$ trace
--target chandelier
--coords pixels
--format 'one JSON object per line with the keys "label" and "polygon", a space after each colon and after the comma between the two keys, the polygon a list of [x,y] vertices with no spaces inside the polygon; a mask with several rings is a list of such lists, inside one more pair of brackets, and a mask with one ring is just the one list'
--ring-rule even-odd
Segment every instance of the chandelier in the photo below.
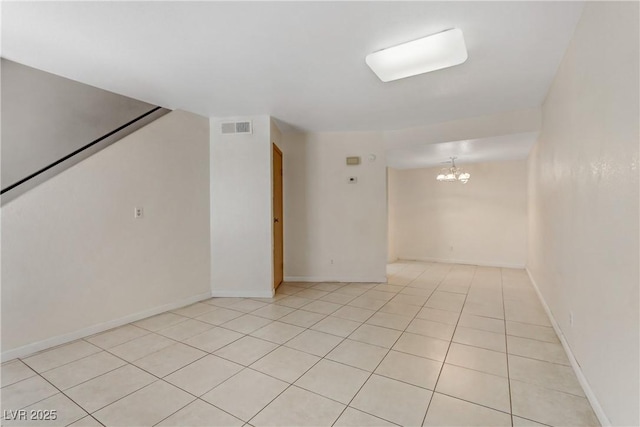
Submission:
{"label": "chandelier", "polygon": [[456,167],[455,162],[456,157],[450,157],[451,161],[451,166],[447,168],[442,168],[440,172],[436,177],[437,181],[452,182],[458,181],[466,184],[470,178],[470,174],[466,172],[461,168]]}

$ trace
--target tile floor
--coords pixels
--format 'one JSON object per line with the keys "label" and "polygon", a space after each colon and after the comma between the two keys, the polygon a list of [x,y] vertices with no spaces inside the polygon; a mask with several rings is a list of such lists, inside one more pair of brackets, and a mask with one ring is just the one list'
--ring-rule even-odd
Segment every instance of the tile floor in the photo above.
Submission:
{"label": "tile floor", "polygon": [[12,410],[56,411],[57,419],[39,424],[83,426],[376,426],[476,426],[599,425],[524,271],[519,270],[430,263],[400,262],[388,266],[389,284],[337,283],[282,283],[274,299],[214,298],[149,318],[2,365],[2,425],[23,425],[29,422],[9,420]]}

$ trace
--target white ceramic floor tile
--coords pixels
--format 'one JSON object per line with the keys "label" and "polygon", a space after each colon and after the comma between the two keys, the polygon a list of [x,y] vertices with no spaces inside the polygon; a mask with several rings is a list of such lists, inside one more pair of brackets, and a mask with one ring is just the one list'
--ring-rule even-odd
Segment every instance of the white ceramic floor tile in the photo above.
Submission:
{"label": "white ceramic floor tile", "polygon": [[402,294],[398,294],[390,301],[396,303],[414,305],[421,307],[425,304],[428,298],[427,296],[413,295]]}
{"label": "white ceramic floor tile", "polygon": [[284,306],[275,304],[270,304],[266,306],[252,312],[251,315],[258,316],[273,320],[276,320],[294,311],[294,309],[289,307]]}
{"label": "white ceramic floor tile", "polygon": [[251,336],[275,343],[279,344],[283,344],[303,332],[305,329],[301,327],[277,321],[276,321],[251,333]]}
{"label": "white ceramic floor tile", "polygon": [[156,380],[156,378],[138,368],[131,365],[126,365],[122,367],[74,387],[65,391],[67,395],[89,412],[92,413],[106,406],[127,395],[148,385]]}
{"label": "white ceramic floor tile", "polygon": [[329,294],[329,292],[319,290],[315,289],[305,289],[296,294],[296,296],[304,298],[313,299],[318,299]]}
{"label": "white ceramic floor tile", "polygon": [[58,390],[49,383],[39,376],[34,376],[13,384],[1,389],[1,407],[2,411],[13,411],[22,409],[32,404],[57,394]]}
{"label": "white ceramic floor tile", "polygon": [[394,298],[396,294],[396,292],[386,292],[374,290],[371,290],[366,292],[363,296],[381,300],[387,302]]}
{"label": "white ceramic floor tile", "polygon": [[442,371],[436,387],[436,392],[442,393],[508,413],[510,412],[509,385],[507,378],[497,376],[452,365],[445,364]]}
{"label": "white ceramic floor tile", "polygon": [[474,346],[496,351],[506,352],[506,339],[505,335],[476,329],[472,329],[458,326],[453,337],[453,342]]}
{"label": "white ceramic floor tile", "polygon": [[433,390],[442,366],[442,362],[437,362],[433,360],[391,350],[374,372],[377,374],[425,388]]}
{"label": "white ceramic floor tile", "polygon": [[334,293],[339,294],[349,295],[353,297],[352,299],[354,299],[359,296],[363,295],[363,294],[368,290],[356,287],[355,288],[352,284],[348,284],[343,287],[335,291],[334,292]]}
{"label": "white ceramic floor tile", "polygon": [[114,426],[150,426],[157,423],[194,400],[196,399],[187,393],[163,381],[157,381],[92,414],[96,419],[105,425]]}
{"label": "white ceramic floor tile", "polygon": [[69,425],[68,427],[101,427],[102,425],[96,419],[89,415],[84,417],[77,421]]}
{"label": "white ceramic floor tile", "polygon": [[421,309],[420,306],[405,304],[391,301],[380,308],[380,312],[414,317]]}
{"label": "white ceramic floor tile", "polygon": [[460,316],[459,313],[434,308],[424,307],[416,316],[417,318],[445,323],[451,325],[456,325]]}
{"label": "white ceramic floor tile", "polygon": [[227,308],[245,300],[245,298],[235,297],[215,297],[201,302],[204,303],[216,306],[216,307]]}
{"label": "white ceramic floor tile", "polygon": [[505,317],[503,304],[500,298],[499,298],[494,301],[493,298],[490,302],[482,301],[467,300],[463,309],[463,315],[473,315],[481,317],[493,318],[497,320],[503,320]]}
{"label": "white ceramic floor tile", "polygon": [[362,324],[362,323],[354,321],[340,318],[332,316],[328,316],[311,327],[312,330],[323,332],[342,337],[346,337],[348,336]]}
{"label": "white ceramic floor tile", "polygon": [[218,307],[214,310],[206,313],[195,318],[197,320],[215,325],[220,325],[231,320],[241,316],[245,313],[244,312]]}
{"label": "white ceramic floor tile", "polygon": [[348,407],[332,427],[383,427],[396,426],[396,424],[391,423],[374,416],[350,407]]}
{"label": "white ceramic floor tile", "polygon": [[541,361],[533,359],[510,355],[509,358],[509,375],[511,379],[517,380],[533,384],[547,388],[584,397],[584,393],[572,368],[568,366]]}
{"label": "white ceramic floor tile", "polygon": [[268,305],[268,304],[256,301],[249,299],[245,299],[227,307],[231,309],[247,313],[255,311]]}
{"label": "white ceramic floor tile", "polygon": [[451,325],[439,322],[416,318],[410,324],[406,329],[406,332],[408,332],[440,339],[450,341],[452,338],[455,328],[453,325]]}
{"label": "white ceramic floor tile", "polygon": [[184,390],[194,395],[201,396],[241,370],[242,366],[237,364],[213,355],[209,355],[173,373],[165,378],[165,380]]}
{"label": "white ceramic floor tile", "polygon": [[181,343],[176,343],[163,349],[148,355],[133,362],[133,364],[146,371],[158,377],[163,377],[205,356],[207,353]]}
{"label": "white ceramic floor tile", "polygon": [[169,312],[165,312],[133,323],[133,325],[154,332],[185,321],[189,318],[182,316],[178,315],[174,313]]}
{"label": "white ceramic floor tile", "polygon": [[312,312],[320,314],[328,315],[338,310],[343,305],[320,300],[316,300],[308,304],[303,307],[303,310]]}
{"label": "white ceramic floor tile", "polygon": [[171,311],[174,313],[183,316],[193,318],[199,316],[215,309],[215,307],[211,305],[202,303],[196,303]]}
{"label": "white ceramic floor tile", "polygon": [[546,424],[537,423],[537,422],[519,417],[515,416],[512,417],[513,421],[513,426],[516,427],[546,427]]}
{"label": "white ceramic floor tile", "polygon": [[569,426],[595,426],[600,425],[591,407],[585,398],[517,381],[511,379],[511,392],[513,408],[513,414],[548,425]]}
{"label": "white ceramic floor tile", "polygon": [[221,327],[245,334],[248,334],[257,330],[273,322],[272,320],[267,318],[256,316],[252,314],[247,314],[231,320],[221,325]]}
{"label": "white ceramic floor tile", "polygon": [[251,368],[271,376],[290,383],[294,382],[316,363],[320,359],[316,356],[286,347],[281,346],[261,359],[251,365]]}
{"label": "white ceramic floor tile", "polygon": [[251,369],[247,368],[227,380],[209,392],[203,395],[201,398],[210,403],[247,422],[288,387],[288,383],[279,380]]}
{"label": "white ceramic floor tile", "polygon": [[355,408],[400,425],[409,426],[418,426],[422,423],[432,392],[425,389],[373,374],[353,400],[350,405]]}
{"label": "white ceramic floor tile", "polygon": [[561,344],[557,343],[551,343],[512,336],[507,336],[508,352],[511,354],[554,363],[570,366],[570,363],[564,350]]}
{"label": "white ceramic floor tile", "polygon": [[37,372],[43,372],[101,351],[100,348],[87,342],[80,340],[54,348],[49,350],[45,350],[27,358],[23,358],[22,361]]}
{"label": "white ceramic floor tile", "polygon": [[321,357],[323,357],[336,347],[343,339],[334,335],[324,333],[312,330],[306,330],[299,335],[287,342],[285,346],[301,351]]}
{"label": "white ceramic floor tile", "polygon": [[250,424],[257,427],[268,426],[311,426],[315,427],[320,426],[331,426],[344,409],[344,405],[338,403],[297,387],[293,386],[286,390],[255,417],[250,422]]}
{"label": "white ceramic floor tile", "polygon": [[[27,416],[27,420],[14,419],[1,421],[3,426],[51,426],[55,425],[64,426],[68,425],[83,418],[89,414],[60,392],[50,397],[25,408]],[[44,415],[41,411],[55,411],[55,418],[41,420],[36,417],[40,414]],[[33,414],[37,416],[32,418]]]}
{"label": "white ceramic floor tile", "polygon": [[341,288],[347,284],[341,283],[317,283],[319,284],[315,284],[312,288],[318,290],[328,292],[333,292]]}
{"label": "white ceramic floor tile", "polygon": [[315,313],[302,310],[297,310],[279,319],[279,321],[301,327],[306,328],[310,327],[319,321],[326,317],[326,315],[322,314]]}
{"label": "white ceramic floor tile", "polygon": [[43,373],[42,376],[59,389],[64,390],[115,369],[127,363],[123,360],[103,351],[86,357]]}
{"label": "white ceramic floor tile", "polygon": [[8,362],[2,364],[0,377],[2,382],[2,387],[13,384],[36,375],[36,373],[26,365],[18,359],[15,359]]}
{"label": "white ceramic floor tile", "polygon": [[215,427],[242,426],[244,422],[213,406],[201,400],[196,400],[165,419],[156,426],[171,427],[182,427],[186,426],[193,427]]}
{"label": "white ceramic floor tile", "polygon": [[480,427],[491,426],[511,426],[511,418],[510,414],[504,413],[445,395],[439,393],[435,393],[429,406],[423,426],[449,426],[453,427],[464,426],[476,426]]}
{"label": "white ceramic floor tile", "polygon": [[394,329],[402,331],[408,326],[412,319],[411,316],[400,315],[381,312],[377,312],[366,321],[367,325],[368,324]]}
{"label": "white ceramic floor tile", "polygon": [[507,355],[502,352],[497,352],[477,347],[460,344],[456,343],[452,343],[449,349],[447,356],[446,363],[500,376],[507,377]]}
{"label": "white ceramic floor tile", "polygon": [[349,339],[387,348],[391,348],[403,332],[397,330],[373,325],[363,324],[350,335],[349,334]]}
{"label": "white ceramic floor tile", "polygon": [[338,304],[343,305],[348,303],[357,297],[354,295],[345,294],[336,292],[333,292],[329,294],[318,299],[320,300]]}
{"label": "white ceramic floor tile", "polygon": [[417,356],[429,358],[438,361],[444,361],[447,350],[450,342],[430,337],[408,333],[403,333],[401,336],[392,348],[395,350],[415,355]]}
{"label": "white ceramic floor tile", "polygon": [[347,339],[341,343],[325,357],[330,360],[332,360],[362,369],[372,372],[382,360],[389,350],[385,348]]}
{"label": "white ceramic floor tile", "polygon": [[376,299],[365,295],[361,295],[348,303],[348,305],[362,308],[376,311],[386,304],[385,300]]}
{"label": "white ceramic floor tile", "polygon": [[371,374],[366,371],[328,360],[325,359],[320,361],[295,382],[297,386],[345,404],[348,404]]}
{"label": "white ceramic floor tile", "polygon": [[556,343],[560,342],[555,332],[552,327],[541,326],[515,322],[507,321],[507,334],[509,335],[538,340],[547,342]]}
{"label": "white ceramic floor tile", "polygon": [[137,338],[109,349],[109,352],[129,362],[134,361],[171,345],[176,342],[159,334],[151,333],[138,338]]}
{"label": "white ceramic floor tile", "polygon": [[315,300],[293,296],[288,296],[277,301],[276,304],[285,306],[296,309],[303,307]]}
{"label": "white ceramic floor tile", "polygon": [[219,327],[213,327],[212,329],[192,337],[183,341],[186,344],[197,348],[206,352],[213,352],[243,337],[243,334],[242,334]]}
{"label": "white ceramic floor tile", "polygon": [[485,331],[503,334],[505,333],[505,324],[504,320],[495,318],[485,317],[465,313],[464,310],[459,321],[458,326],[466,327],[468,328],[484,330]]}
{"label": "white ceramic floor tile", "polygon": [[247,366],[253,363],[279,346],[271,342],[248,336],[246,336],[214,352],[214,354],[242,365]]}
{"label": "white ceramic floor tile", "polygon": [[182,341],[213,328],[212,324],[191,319],[188,320],[158,331],[156,332],[159,334],[178,341]]}
{"label": "white ceramic floor tile", "polygon": [[150,333],[148,330],[137,327],[131,324],[128,324],[84,339],[92,344],[104,349],[108,349],[124,343],[131,340]]}
{"label": "white ceramic floor tile", "polygon": [[346,319],[358,322],[364,322],[372,316],[376,311],[350,306],[344,306],[332,314],[332,316],[344,319]]}

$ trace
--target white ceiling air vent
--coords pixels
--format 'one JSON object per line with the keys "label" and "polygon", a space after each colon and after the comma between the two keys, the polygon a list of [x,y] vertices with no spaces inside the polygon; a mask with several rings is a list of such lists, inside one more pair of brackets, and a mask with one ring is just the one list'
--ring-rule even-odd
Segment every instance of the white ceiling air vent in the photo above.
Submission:
{"label": "white ceiling air vent", "polygon": [[225,122],[221,124],[221,134],[252,134],[252,126],[251,121],[242,121],[240,122]]}

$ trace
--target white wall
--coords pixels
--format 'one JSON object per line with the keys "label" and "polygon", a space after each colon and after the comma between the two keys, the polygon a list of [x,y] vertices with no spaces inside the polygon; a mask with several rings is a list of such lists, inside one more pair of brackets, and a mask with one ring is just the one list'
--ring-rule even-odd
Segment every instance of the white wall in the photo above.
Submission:
{"label": "white wall", "polygon": [[396,218],[396,208],[397,204],[396,199],[396,192],[390,192],[391,187],[397,178],[397,170],[392,168],[387,168],[387,262],[392,263],[399,259],[398,258],[396,248],[395,228]]}
{"label": "white wall", "polygon": [[[294,133],[284,134],[282,139],[284,187],[284,223],[285,245],[284,267],[286,280],[375,282],[386,280],[386,220],[386,171],[382,133],[353,132],[349,133]],[[346,166],[346,156],[360,156],[362,161],[359,166]],[[359,181],[355,184],[348,184],[347,178],[355,175]],[[376,156],[375,161],[368,161],[371,154]]]}
{"label": "white wall", "polygon": [[[19,356],[131,320],[210,295],[209,280],[209,209],[208,120],[186,112],[174,111],[38,186],[2,207],[2,341],[3,359]],[[144,207],[144,219],[134,219],[135,206]]]}
{"label": "white wall", "polygon": [[96,139],[110,132],[152,109],[153,105],[68,79],[1,58],[2,109],[2,187],[5,188]]}
{"label": "white wall", "polygon": [[439,182],[435,179],[441,168],[391,170],[389,191],[390,211],[394,213],[390,231],[396,256],[401,259],[409,259],[497,266],[524,267],[526,254],[527,212],[527,183],[526,160],[461,165],[472,175],[467,184]]}
{"label": "white wall", "polygon": [[271,117],[264,116],[243,117],[237,120],[252,120],[253,134],[220,134],[220,124],[224,121],[234,121],[238,118],[211,118],[210,178],[211,192],[211,288],[214,296],[240,296],[271,297],[273,285],[272,175]]}
{"label": "white wall", "polygon": [[[543,126],[539,140],[530,156],[529,247],[528,268],[568,343],[598,403],[592,401],[603,422],[602,409],[613,425],[639,425],[639,280],[638,261],[639,211],[638,207],[639,123],[639,6],[637,2],[588,2],[543,107]],[[574,324],[569,326],[569,314],[573,312]]]}

